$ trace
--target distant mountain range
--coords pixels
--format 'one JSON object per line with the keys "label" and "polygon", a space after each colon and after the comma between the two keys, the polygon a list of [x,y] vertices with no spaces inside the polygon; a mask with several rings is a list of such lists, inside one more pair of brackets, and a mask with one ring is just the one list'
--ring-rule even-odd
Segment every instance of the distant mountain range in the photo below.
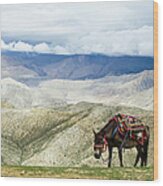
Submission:
{"label": "distant mountain range", "polygon": [[77,80],[96,79],[111,75],[115,76],[124,74],[137,73],[141,72],[145,70],[153,70],[154,65],[152,57],[128,56],[123,56],[115,57],[101,55],[97,54],[87,55],[64,55],[46,54],[42,54],[34,53],[3,51],[2,54],[2,78],[9,77],[14,79],[25,83],[29,85],[34,85],[41,81],[39,80],[54,79],[62,79]]}

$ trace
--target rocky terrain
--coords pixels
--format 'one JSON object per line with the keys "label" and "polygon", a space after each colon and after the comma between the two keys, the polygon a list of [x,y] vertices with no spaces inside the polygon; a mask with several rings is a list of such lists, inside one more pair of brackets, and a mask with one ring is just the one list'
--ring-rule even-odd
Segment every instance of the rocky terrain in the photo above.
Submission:
{"label": "rocky terrain", "polygon": [[[93,155],[93,142],[94,138],[92,130],[94,127],[97,131],[104,126],[107,120],[119,112],[136,115],[141,118],[144,122],[150,126],[151,136],[149,150],[149,166],[153,165],[153,112],[135,108],[120,106],[112,107],[101,104],[97,104],[81,102],[77,104],[63,106],[55,108],[33,108],[15,109],[9,104],[3,102],[2,107],[2,165],[19,165],[42,166],[57,166],[61,167],[74,166],[107,166],[100,160],[96,160]],[[130,150],[125,150],[124,155],[124,160],[125,166],[132,166],[135,159],[135,149]],[[113,160],[113,166],[119,166],[118,158],[116,149],[114,149]],[[105,153],[103,157],[107,158],[107,153]]]}

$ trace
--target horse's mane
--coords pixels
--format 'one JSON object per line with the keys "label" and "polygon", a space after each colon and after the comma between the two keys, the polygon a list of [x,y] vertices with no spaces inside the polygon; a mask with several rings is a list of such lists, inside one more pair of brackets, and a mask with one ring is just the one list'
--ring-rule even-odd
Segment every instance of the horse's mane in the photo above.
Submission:
{"label": "horse's mane", "polygon": [[107,131],[109,131],[111,127],[112,127],[114,126],[110,124],[114,121],[115,122],[116,122],[115,117],[114,117],[110,119],[107,123],[99,132],[99,134],[103,134]]}

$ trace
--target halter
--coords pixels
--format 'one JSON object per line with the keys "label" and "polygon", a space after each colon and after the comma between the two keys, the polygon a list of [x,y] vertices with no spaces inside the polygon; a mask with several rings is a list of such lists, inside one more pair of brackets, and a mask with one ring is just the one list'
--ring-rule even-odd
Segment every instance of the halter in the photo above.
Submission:
{"label": "halter", "polygon": [[102,144],[96,144],[95,143],[94,148],[98,148],[99,150],[99,148],[103,150],[100,151],[105,152],[107,149],[108,143],[105,135],[103,138],[104,139],[104,143]]}

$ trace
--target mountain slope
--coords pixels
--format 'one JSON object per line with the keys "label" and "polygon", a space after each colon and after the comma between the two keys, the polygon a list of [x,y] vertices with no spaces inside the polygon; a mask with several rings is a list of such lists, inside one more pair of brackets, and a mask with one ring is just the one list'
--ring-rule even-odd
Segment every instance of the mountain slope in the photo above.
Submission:
{"label": "mountain slope", "polygon": [[[53,97],[64,100],[68,103],[77,103],[81,101],[91,102],[98,103],[103,103],[109,105],[123,105],[134,106],[143,108],[148,109],[153,109],[153,71],[146,71],[136,74],[125,75],[119,76],[109,76],[101,79],[95,80],[80,81],[60,80],[51,80],[42,82],[38,87],[41,92],[45,94],[49,97]],[[140,99],[144,96],[144,100]]]}
{"label": "mountain slope", "polygon": [[[54,107],[62,106],[66,104],[63,100],[59,99],[58,100],[55,96],[53,97],[48,97],[46,93],[41,92],[41,90],[34,90],[26,85],[15,80],[11,78],[6,78],[1,80],[1,99],[2,103],[6,105],[10,105],[10,107],[21,108],[30,108],[34,106],[52,107],[56,106]],[[38,104],[35,104],[36,103]]]}
{"label": "mountain slope", "polygon": [[[43,166],[62,166],[66,167],[81,166],[105,166],[101,160],[96,160],[93,155],[93,142],[94,138],[92,130],[93,128],[97,130],[101,129],[109,119],[119,112],[127,114],[137,115],[141,119],[150,126],[151,136],[149,146],[149,165],[153,165],[153,112],[135,108],[121,106],[117,107],[106,106],[101,104],[79,103],[75,105],[70,105],[57,109],[40,109],[38,108],[18,110],[4,109],[2,113],[2,164],[13,165]],[[136,152],[134,148],[131,150],[126,150],[124,154],[124,160],[125,166],[132,166],[136,156]],[[119,166],[116,149],[114,149],[113,156],[113,166]],[[107,153],[105,153],[103,157],[107,158]]]}
{"label": "mountain slope", "polygon": [[32,103],[32,93],[29,87],[22,83],[18,82],[11,78],[6,78],[1,80],[1,99],[2,101],[6,101],[15,107],[23,108],[26,107],[30,107]]}
{"label": "mountain slope", "polygon": [[14,106],[18,108],[21,107],[31,107],[36,106],[51,107],[62,106],[67,103],[77,103],[82,101],[96,103],[103,103],[109,105],[118,105],[131,106],[143,108],[153,110],[153,71],[146,71],[136,74],[123,75],[119,76],[108,76],[100,79],[94,80],[80,80],[76,81],[68,80],[51,80],[40,82],[39,86],[31,88],[23,84],[9,78],[2,79],[2,100],[7,101]]}

